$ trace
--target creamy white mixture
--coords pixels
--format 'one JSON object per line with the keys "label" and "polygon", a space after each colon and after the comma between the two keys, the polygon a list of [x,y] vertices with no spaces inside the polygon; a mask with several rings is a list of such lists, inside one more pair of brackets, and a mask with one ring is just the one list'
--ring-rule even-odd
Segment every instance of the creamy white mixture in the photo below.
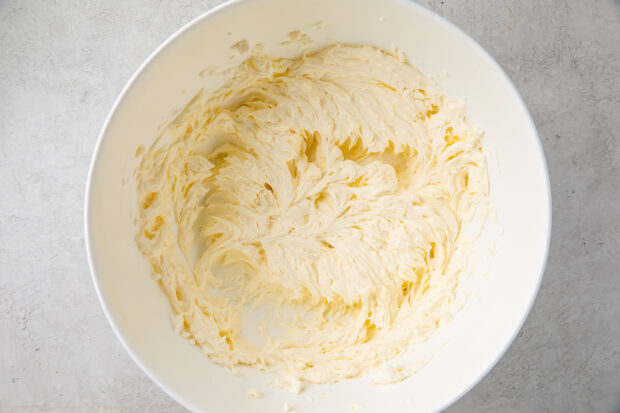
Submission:
{"label": "creamy white mixture", "polygon": [[[243,364],[274,372],[294,387],[300,380],[322,383],[368,374],[428,338],[461,307],[456,297],[473,245],[462,236],[469,223],[487,216],[488,173],[480,142],[481,133],[466,122],[463,106],[443,95],[424,75],[394,55],[373,47],[336,45],[290,60],[257,54],[244,61],[227,84],[216,91],[200,92],[146,153],[137,171],[139,209],[137,242],[166,293],[177,317],[179,333],[198,344],[211,359],[232,369]],[[393,381],[412,374],[416,367],[404,364],[391,370]]]}

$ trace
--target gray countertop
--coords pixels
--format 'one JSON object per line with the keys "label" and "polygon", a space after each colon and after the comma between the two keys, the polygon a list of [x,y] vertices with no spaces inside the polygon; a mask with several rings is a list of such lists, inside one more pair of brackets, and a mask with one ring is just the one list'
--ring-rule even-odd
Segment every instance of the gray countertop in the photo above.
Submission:
{"label": "gray countertop", "polygon": [[[42,1],[0,0],[0,412],[124,411],[175,412],[185,411],[139,371],[114,335],[97,301],[85,257],[82,217],[85,180],[91,153],[104,118],[127,80],[146,57],[175,30],[220,1],[182,0],[171,2],[153,0],[121,1]],[[536,1],[434,0],[420,2],[468,32],[498,60],[516,84],[531,112],[539,130],[549,166],[553,196],[553,233],[548,265],[540,292],[525,326],[502,360],[478,386],[450,408],[449,412],[620,412],[620,0],[544,0]]]}

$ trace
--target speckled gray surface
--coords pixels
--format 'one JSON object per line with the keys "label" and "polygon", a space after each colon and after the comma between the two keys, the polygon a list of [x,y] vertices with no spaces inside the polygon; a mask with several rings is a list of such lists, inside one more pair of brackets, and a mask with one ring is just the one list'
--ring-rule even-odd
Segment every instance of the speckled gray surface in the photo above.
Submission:
{"label": "speckled gray surface", "polygon": [[[90,279],[84,249],[82,210],[85,179],[96,137],[106,115],[126,81],[149,53],[176,29],[220,1],[183,0],[172,2],[154,0],[120,1],[44,1],[0,0],[0,412],[124,411],[177,412],[185,411],[151,382],[130,359],[114,335],[99,306]],[[479,41],[508,72],[528,105],[538,127],[549,164],[553,195],[553,233],[549,261],[540,293],[525,326],[502,360],[479,385],[447,411],[453,412],[620,412],[620,7],[620,0],[543,0],[539,1],[425,0],[421,4],[445,16]]]}

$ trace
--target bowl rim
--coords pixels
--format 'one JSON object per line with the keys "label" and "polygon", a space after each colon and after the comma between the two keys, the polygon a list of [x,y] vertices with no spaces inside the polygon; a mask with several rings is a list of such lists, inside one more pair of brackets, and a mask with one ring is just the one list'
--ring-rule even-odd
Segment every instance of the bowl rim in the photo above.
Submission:
{"label": "bowl rim", "polygon": [[[90,200],[93,188],[93,176],[98,162],[100,148],[119,106],[136,82],[159,54],[196,25],[202,23],[225,9],[254,0],[229,0],[204,12],[187,23],[173,33],[150,54],[133,74],[120,93],[106,117],[99,134],[90,161],[85,188],[84,207],[84,228],[86,253],[91,276],[99,302],[108,321],[117,338],[133,360],[151,381],[179,404],[192,411],[207,411],[202,407],[197,405],[180,395],[173,389],[164,384],[128,343],[111,314],[111,311],[101,289],[100,278],[94,263],[93,255]],[[538,265],[538,277],[535,288],[531,292],[528,304],[516,328],[494,360],[473,380],[458,393],[445,400],[442,405],[438,406],[436,411],[442,411],[449,407],[468,393],[486,377],[508,350],[521,330],[530,313],[540,288],[547,264],[550,246],[552,225],[552,202],[551,185],[548,168],[542,143],[535,124],[525,103],[510,78],[496,60],[475,40],[467,33],[445,18],[411,0],[390,0],[412,9],[464,38],[473,45],[499,74],[524,111],[528,123],[528,127],[535,138],[538,158],[543,168],[545,190],[545,202],[547,210],[547,224],[544,229],[544,253]]]}

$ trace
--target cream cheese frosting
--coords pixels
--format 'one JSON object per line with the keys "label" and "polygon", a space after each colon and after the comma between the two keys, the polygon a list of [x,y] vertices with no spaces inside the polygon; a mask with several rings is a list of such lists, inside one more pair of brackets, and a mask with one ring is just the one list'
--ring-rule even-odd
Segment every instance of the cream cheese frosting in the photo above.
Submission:
{"label": "cream cheese frosting", "polygon": [[[214,91],[200,91],[144,155],[136,172],[139,202],[137,243],[170,301],[179,333],[198,345],[214,361],[232,369],[243,364],[276,373],[288,384],[298,388],[300,381],[326,383],[368,374],[410,350],[413,343],[424,342],[459,310],[459,288],[475,245],[463,235],[469,224],[486,216],[489,186],[486,160],[481,147],[481,131],[471,126],[465,118],[463,105],[445,96],[430,80],[398,56],[375,47],[335,45],[288,60],[257,52],[240,65],[225,85]],[[412,374],[417,367],[405,364],[392,370],[394,381]]]}

